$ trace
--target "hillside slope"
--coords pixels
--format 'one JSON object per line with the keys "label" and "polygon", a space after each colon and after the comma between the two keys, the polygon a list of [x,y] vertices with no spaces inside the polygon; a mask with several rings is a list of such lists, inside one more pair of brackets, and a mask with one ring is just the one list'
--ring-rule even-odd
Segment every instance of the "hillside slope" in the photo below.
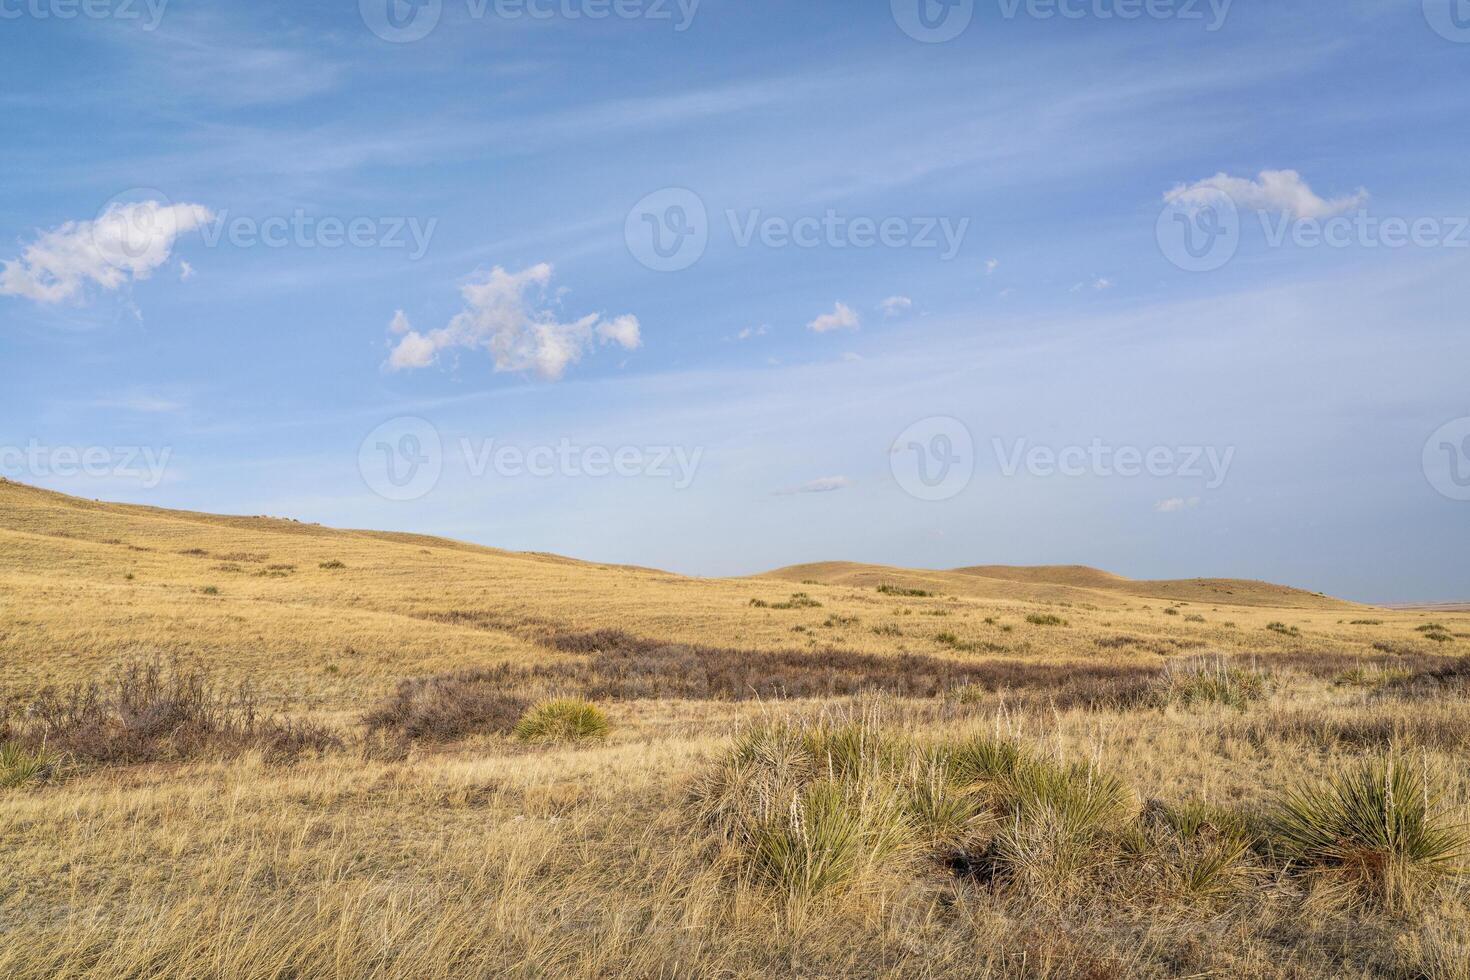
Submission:
{"label": "hillside slope", "polygon": [[1358,608],[1356,604],[1296,588],[1253,580],[1202,578],[1179,580],[1133,580],[1087,566],[975,566],[946,570],[921,570],[848,562],[823,562],[790,566],[767,572],[766,576],[783,580],[866,586],[887,584],[979,598],[1047,602],[1088,602],[1113,605],[1132,599],[1153,599],[1174,602],[1223,604],[1236,606],[1293,609],[1344,610]]}
{"label": "hillside slope", "polygon": [[[315,704],[343,705],[378,696],[406,677],[506,663],[537,664],[565,658],[559,638],[597,630],[617,630],[658,643],[703,645],[735,659],[765,651],[845,651],[876,655],[919,654],[964,662],[992,659],[1055,667],[1095,662],[1149,664],[1177,652],[1220,650],[1270,656],[1277,652],[1376,655],[1375,642],[1414,651],[1433,648],[1414,629],[1423,613],[1373,610],[1377,627],[1356,625],[1348,604],[1279,586],[1209,580],[1168,583],[1133,582],[1089,569],[973,569],[930,571],[836,562],[797,566],[750,578],[702,579],[541,554],[511,552],[423,535],[335,529],[278,518],[216,515],[83,500],[11,482],[0,482],[0,695],[92,678],[121,659],[186,655],[287,698],[308,691]],[[879,592],[885,583],[929,594]],[[1298,633],[1267,628],[1279,620]]]}

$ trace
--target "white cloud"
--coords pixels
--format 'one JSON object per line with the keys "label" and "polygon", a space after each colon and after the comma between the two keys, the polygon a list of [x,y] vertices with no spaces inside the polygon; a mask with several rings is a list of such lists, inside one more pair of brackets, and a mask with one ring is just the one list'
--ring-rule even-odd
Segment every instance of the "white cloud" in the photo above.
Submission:
{"label": "white cloud", "polygon": [[111,205],[94,220],[67,222],[38,236],[17,259],[0,261],[0,295],[20,296],[42,303],[58,303],[78,297],[90,283],[107,290],[115,290],[125,283],[149,278],[154,271],[168,262],[175,239],[213,219],[210,210],[198,204],[167,205],[153,201]]}
{"label": "white cloud", "polygon": [[544,296],[552,274],[551,264],[542,263],[512,274],[499,266],[466,282],[460,289],[467,306],[443,327],[422,334],[412,328],[402,311],[397,312],[389,325],[390,332],[400,337],[385,365],[394,370],[426,367],[434,362],[441,351],[457,348],[482,349],[492,354],[496,371],[529,371],[545,380],[557,380],[589,351],[600,345],[616,344],[630,351],[642,345],[639,321],[633,315],[622,315],[609,320],[592,313],[570,322],[562,322]]}
{"label": "white cloud", "polygon": [[822,493],[836,491],[852,487],[853,483],[850,479],[844,476],[831,476],[814,479],[791,489],[777,491],[778,495],[787,495],[803,493]]}
{"label": "white cloud", "polygon": [[837,302],[833,312],[820,315],[808,324],[808,328],[816,332],[821,333],[839,329],[858,329],[860,325],[860,319],[857,313],[841,302]]}
{"label": "white cloud", "polygon": [[1105,277],[1094,277],[1092,280],[1079,282],[1070,287],[1069,292],[1075,293],[1089,287],[1095,290],[1100,291],[1110,289],[1114,285],[1112,280]]}
{"label": "white cloud", "polygon": [[1154,511],[1160,513],[1172,513],[1195,509],[1200,504],[1200,497],[1194,497],[1186,498],[1176,497],[1158,501],[1154,506]]}
{"label": "white cloud", "polygon": [[912,299],[906,296],[896,295],[887,298],[880,303],[879,307],[886,316],[895,316],[911,309],[913,305]]}
{"label": "white cloud", "polygon": [[739,330],[735,337],[736,341],[744,341],[752,338],[766,335],[768,331],[768,325],[762,325],[755,328],[746,327]]}
{"label": "white cloud", "polygon": [[985,274],[988,276],[992,275],[998,267],[1000,263],[998,259],[990,258],[985,263]]}
{"label": "white cloud", "polygon": [[1265,170],[1254,180],[1229,176],[1223,172],[1190,185],[1179,185],[1165,194],[1165,201],[1172,204],[1195,205],[1208,204],[1214,192],[1223,192],[1241,209],[1280,212],[1299,219],[1325,219],[1361,207],[1368,199],[1368,192],[1361,188],[1352,195],[1326,200],[1315,193],[1296,170]]}
{"label": "white cloud", "polygon": [[179,267],[179,277],[180,281],[187,281],[195,277],[197,273],[192,264],[185,260],[180,260]]}

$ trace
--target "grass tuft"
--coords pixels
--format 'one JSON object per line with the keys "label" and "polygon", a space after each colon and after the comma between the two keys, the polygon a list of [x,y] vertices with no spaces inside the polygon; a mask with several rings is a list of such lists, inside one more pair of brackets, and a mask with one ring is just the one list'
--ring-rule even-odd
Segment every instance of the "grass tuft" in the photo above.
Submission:
{"label": "grass tuft", "polygon": [[610,728],[607,717],[602,710],[590,702],[576,698],[555,698],[538,703],[527,710],[513,728],[515,736],[525,742],[568,742],[606,738]]}

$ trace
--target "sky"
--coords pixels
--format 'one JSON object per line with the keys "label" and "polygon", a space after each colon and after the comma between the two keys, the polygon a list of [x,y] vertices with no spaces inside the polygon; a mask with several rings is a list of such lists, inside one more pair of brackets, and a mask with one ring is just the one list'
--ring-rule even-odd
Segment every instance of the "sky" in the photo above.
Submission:
{"label": "sky", "polygon": [[810,0],[335,0],[233,4],[180,0],[0,0],[0,475],[86,497],[430,534],[701,575],[742,575],[801,561],[840,559],[937,568],[987,563],[1085,563],[1138,578],[1225,576],[1269,579],[1368,602],[1470,600],[1470,180],[1470,3],[1460,0]]}

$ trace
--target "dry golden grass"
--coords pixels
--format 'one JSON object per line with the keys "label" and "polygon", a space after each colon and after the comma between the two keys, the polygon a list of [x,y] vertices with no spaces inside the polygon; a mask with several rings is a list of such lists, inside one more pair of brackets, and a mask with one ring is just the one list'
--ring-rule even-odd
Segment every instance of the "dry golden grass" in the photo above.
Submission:
{"label": "dry golden grass", "polygon": [[[701,580],[416,537],[94,503],[0,482],[0,687],[17,740],[28,730],[24,710],[45,688],[98,681],[129,658],[184,657],[228,688],[250,681],[267,711],[332,727],[343,745],[278,761],[250,743],[144,765],[63,760],[47,778],[0,790],[0,977],[314,977],[912,975],[1091,977],[1219,975],[1464,977],[1470,974],[1468,889],[1453,873],[1433,883],[1411,910],[1347,901],[1267,848],[1236,854],[1208,828],[1170,837],[1190,805],[1264,816],[1282,795],[1392,750],[1432,775],[1448,822],[1463,821],[1470,796],[1470,701],[1454,658],[1468,653],[1466,612],[1371,609],[1245,583],[1132,583],[1080,570],[927,572],[823,566],[740,580]],[[1046,821],[1010,828],[991,816],[942,837],[965,855],[903,845],[863,864],[864,886],[788,901],[725,837],[697,821],[696,790],[723,761],[744,725],[875,711],[894,738],[932,746],[1000,736],[1062,771],[1102,773],[1126,786],[1129,814],[1085,841],[1072,881],[1052,889]],[[610,732],[600,741],[522,745],[498,721],[476,733],[395,741],[391,725],[370,735],[360,721],[413,677],[473,674],[502,678],[523,701],[601,686]],[[930,696],[847,697],[751,698],[734,667],[741,660],[808,685],[857,663],[880,689],[915,669],[971,682]],[[647,678],[673,671],[709,686],[644,697]],[[980,874],[997,853],[1028,873]],[[1239,698],[1227,664],[1261,679]],[[688,672],[702,660],[721,666],[715,681]],[[1447,628],[1443,643],[1416,629],[1432,621]],[[880,593],[885,583],[930,596]]]}

